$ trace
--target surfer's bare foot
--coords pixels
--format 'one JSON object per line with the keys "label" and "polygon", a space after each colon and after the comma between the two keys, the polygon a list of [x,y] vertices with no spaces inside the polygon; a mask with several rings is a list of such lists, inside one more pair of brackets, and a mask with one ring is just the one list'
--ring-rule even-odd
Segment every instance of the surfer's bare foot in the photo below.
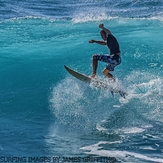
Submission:
{"label": "surfer's bare foot", "polygon": [[94,78],[95,78],[96,74],[94,73],[89,77]]}

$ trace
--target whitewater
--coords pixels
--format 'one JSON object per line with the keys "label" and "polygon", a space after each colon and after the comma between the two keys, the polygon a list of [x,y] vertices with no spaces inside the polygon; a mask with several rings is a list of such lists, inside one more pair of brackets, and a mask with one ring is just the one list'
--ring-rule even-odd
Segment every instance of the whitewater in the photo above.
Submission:
{"label": "whitewater", "polygon": [[[163,162],[163,111],[162,107],[163,101],[163,56],[163,21],[162,17],[163,13],[163,2],[159,0],[150,1],[128,0],[119,1],[81,0],[74,1],[70,0],[63,1],[59,0],[38,1],[34,0],[30,1],[11,1],[7,0],[0,2],[0,45],[1,49],[0,72],[0,162],[97,162],[96,158],[107,158],[111,162],[146,163],[159,163]],[[104,54],[109,53],[107,47],[88,43],[90,39],[101,40],[99,24],[104,23],[106,28],[110,30],[117,39],[120,45],[122,62],[112,73],[115,77],[123,89],[129,93],[125,100],[116,93],[114,98],[109,91],[102,89],[98,89],[93,86],[80,81],[68,74],[64,67],[66,65],[75,70],[87,75],[91,75],[92,71],[92,55],[102,53]],[[103,76],[102,71],[107,64],[99,62],[97,74],[97,78],[106,82],[108,79]]]}

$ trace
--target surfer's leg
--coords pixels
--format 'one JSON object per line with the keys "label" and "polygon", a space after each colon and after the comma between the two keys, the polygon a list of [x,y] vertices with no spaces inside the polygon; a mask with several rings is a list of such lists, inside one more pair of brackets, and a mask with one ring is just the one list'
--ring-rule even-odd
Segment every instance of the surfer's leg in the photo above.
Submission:
{"label": "surfer's leg", "polygon": [[105,68],[103,71],[103,74],[108,77],[108,78],[113,80],[114,82],[115,80],[115,79],[108,69]]}
{"label": "surfer's leg", "polygon": [[108,77],[108,78],[113,80],[114,82],[115,80],[115,79],[111,73],[110,72],[110,71],[114,71],[114,68],[119,64],[121,63],[117,62],[117,59],[116,61],[114,57],[116,56],[112,55],[108,55],[110,56],[107,56],[107,61],[106,59],[107,64],[105,69],[103,70],[103,74]]}
{"label": "surfer's leg", "polygon": [[92,60],[92,69],[93,67],[92,75],[89,77],[94,78],[96,76],[96,72],[98,65],[98,60],[96,58],[97,55],[93,55]]}

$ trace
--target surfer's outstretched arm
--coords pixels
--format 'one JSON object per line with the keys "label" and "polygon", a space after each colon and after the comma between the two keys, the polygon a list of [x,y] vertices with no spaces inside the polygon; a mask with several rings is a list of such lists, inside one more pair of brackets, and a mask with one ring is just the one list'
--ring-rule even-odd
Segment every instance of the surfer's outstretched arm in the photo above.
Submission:
{"label": "surfer's outstretched arm", "polygon": [[96,43],[102,45],[106,45],[106,42],[104,41],[92,40],[90,40],[89,43]]}

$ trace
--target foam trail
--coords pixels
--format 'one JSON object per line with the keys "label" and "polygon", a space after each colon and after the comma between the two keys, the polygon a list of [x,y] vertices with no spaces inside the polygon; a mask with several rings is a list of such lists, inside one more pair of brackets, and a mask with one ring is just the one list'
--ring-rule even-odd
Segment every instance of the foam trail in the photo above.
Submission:
{"label": "foam trail", "polygon": [[163,162],[163,159],[159,158],[153,158],[146,156],[145,155],[133,152],[122,151],[118,150],[106,150],[102,149],[102,145],[106,145],[117,144],[117,145],[123,142],[120,141],[110,142],[103,141],[101,141],[96,144],[80,148],[85,151],[90,151],[88,152],[83,152],[87,154],[102,156],[105,157],[114,157],[118,160],[120,159],[126,161],[128,160],[130,162],[133,158],[137,159],[144,161],[142,160],[147,161],[151,161],[161,163]]}

